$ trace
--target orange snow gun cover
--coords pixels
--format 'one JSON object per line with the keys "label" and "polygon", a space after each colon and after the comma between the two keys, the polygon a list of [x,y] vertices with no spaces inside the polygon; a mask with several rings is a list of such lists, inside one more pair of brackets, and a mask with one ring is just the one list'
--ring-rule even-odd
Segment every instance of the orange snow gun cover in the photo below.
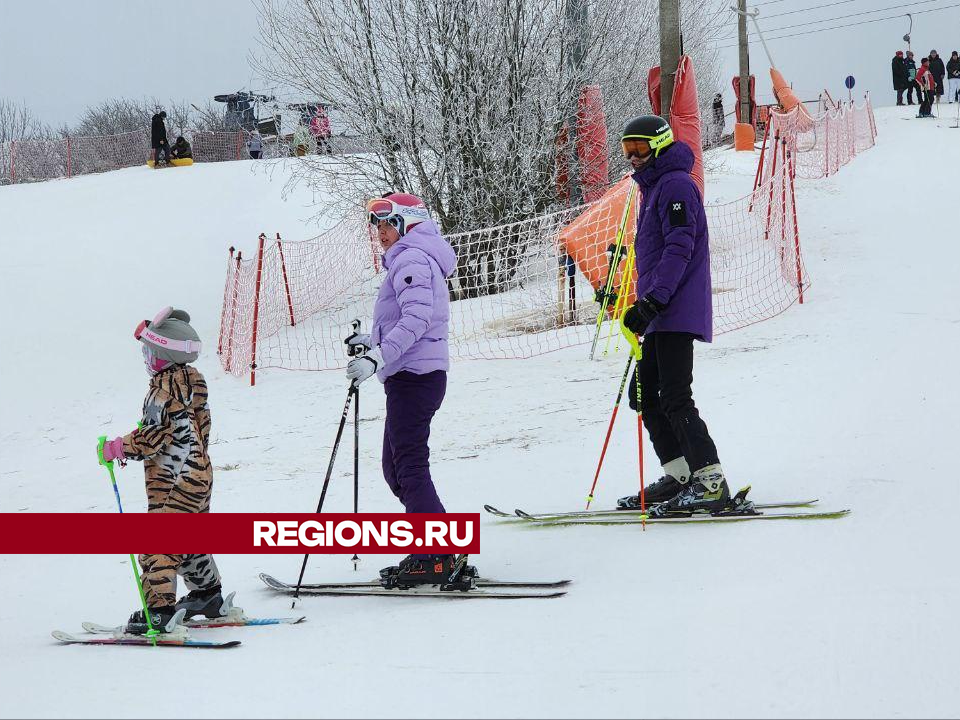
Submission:
{"label": "orange snow gun cover", "polygon": [[[609,267],[607,250],[615,241],[622,218],[632,180],[629,174],[605,191],[603,196],[569,224],[559,235],[559,244],[575,262],[580,271],[596,290],[606,284]],[[680,58],[671,107],[671,125],[676,139],[687,143],[695,153],[695,164],[691,174],[702,193],[704,186],[703,160],[701,139],[702,133],[694,67],[691,59],[685,55]],[[654,113],[660,113],[660,68],[655,66],[648,75],[648,93]],[[624,238],[624,248],[634,242],[636,232],[635,213],[640,197],[638,192],[631,209]],[[629,304],[635,301],[635,273],[626,285]],[[614,288],[624,288],[621,266],[615,272]],[[615,305],[611,302],[608,312],[612,314]]]}

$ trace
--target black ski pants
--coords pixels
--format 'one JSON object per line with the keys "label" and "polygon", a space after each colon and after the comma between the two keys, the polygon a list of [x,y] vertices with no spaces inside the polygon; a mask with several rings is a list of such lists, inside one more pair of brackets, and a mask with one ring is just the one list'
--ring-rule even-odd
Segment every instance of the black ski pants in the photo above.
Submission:
{"label": "black ski pants", "polygon": [[632,409],[637,410],[637,380],[639,375],[641,418],[662,465],[683,455],[692,473],[709,465],[719,463],[716,447],[696,407],[692,396],[694,335],[687,333],[653,332],[643,338],[641,359],[630,383],[629,402]]}

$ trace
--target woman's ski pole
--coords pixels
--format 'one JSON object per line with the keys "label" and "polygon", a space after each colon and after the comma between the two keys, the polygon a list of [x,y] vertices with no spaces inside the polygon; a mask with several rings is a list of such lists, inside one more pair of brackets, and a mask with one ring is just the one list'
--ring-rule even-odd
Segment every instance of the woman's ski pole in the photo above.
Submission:
{"label": "woman's ski pole", "polygon": [[[356,386],[354,392],[355,397],[354,400],[354,514],[358,514],[359,486],[359,386]],[[354,571],[357,571],[360,558],[356,552],[351,560],[354,566]]]}
{"label": "woman's ski pole", "polygon": [[[351,402],[357,389],[355,383],[351,383],[349,387],[345,404],[342,413],[331,456],[318,505],[316,511],[318,514],[321,512],[332,474],[338,449],[343,433]],[[296,588],[294,599],[291,607],[295,607],[295,604],[299,597],[299,593],[309,556],[309,553],[305,553]]]}
{"label": "woman's ski pole", "polygon": [[628,360],[620,385],[609,424],[596,471],[590,491],[588,495],[586,508],[588,511],[594,498],[595,490],[615,421],[633,361],[633,355],[628,356]]}
{"label": "woman's ski pole", "polygon": [[[141,577],[135,561],[134,554],[130,553],[129,557],[132,569],[134,574],[139,595],[148,627],[147,638],[150,639],[154,647],[156,647],[156,638],[159,633],[153,626],[151,617],[148,609],[143,590]],[[123,510],[113,467],[113,461],[105,461],[103,453],[104,446],[107,440],[107,436],[100,436],[98,439],[98,455],[99,463],[107,468],[117,502],[120,514],[123,514]]]}

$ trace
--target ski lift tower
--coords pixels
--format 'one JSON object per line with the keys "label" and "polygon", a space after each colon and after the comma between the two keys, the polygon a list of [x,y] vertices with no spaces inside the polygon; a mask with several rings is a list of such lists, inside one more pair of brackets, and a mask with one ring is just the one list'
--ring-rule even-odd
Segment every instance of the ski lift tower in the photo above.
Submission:
{"label": "ski lift tower", "polygon": [[225,124],[227,130],[234,131],[243,130],[249,132],[260,130],[261,134],[276,134],[276,129],[271,131],[263,125],[273,123],[275,128],[275,121],[273,117],[263,120],[259,119],[259,110],[261,104],[274,101],[275,97],[243,90],[232,93],[213,96],[215,101],[226,103]]}

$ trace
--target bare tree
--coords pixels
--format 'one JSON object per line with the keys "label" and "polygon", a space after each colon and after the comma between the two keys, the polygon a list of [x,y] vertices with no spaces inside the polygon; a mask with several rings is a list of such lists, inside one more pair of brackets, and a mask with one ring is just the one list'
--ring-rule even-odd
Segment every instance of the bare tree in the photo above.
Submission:
{"label": "bare tree", "polygon": [[156,100],[134,100],[122,98],[117,98],[104,101],[86,108],[74,130],[74,134],[84,136],[111,135],[141,130],[149,126],[151,117],[160,107]]}
{"label": "bare tree", "polygon": [[190,125],[191,129],[215,132],[229,132],[230,130],[227,126],[225,109],[223,103],[218,103],[212,100],[208,100],[201,108],[196,105],[191,105],[194,112],[191,117]]}
{"label": "bare tree", "polygon": [[[649,0],[587,0],[587,27],[567,25],[563,0],[480,0],[466,5],[455,0],[258,0],[264,54],[254,62],[264,75],[309,97],[333,100],[339,107],[340,132],[366,138],[371,154],[346,158],[339,164],[308,156],[302,176],[341,190],[341,211],[371,193],[386,188],[405,188],[425,197],[446,231],[514,221],[556,204],[555,182],[558,133],[568,118],[585,83],[601,86],[610,133],[610,157],[619,156],[615,132],[629,116],[648,110],[646,72],[657,60],[656,3]],[[687,51],[699,54],[700,84],[715,89],[715,56],[709,49],[717,12],[701,2],[685,0],[684,32]],[[572,71],[565,57],[575,38],[587,48],[580,67]]]}
{"label": "bare tree", "polygon": [[[338,191],[338,202],[324,209],[329,213],[355,213],[363,199],[387,189],[411,191],[425,198],[446,233],[506,224],[561,206],[564,197],[557,189],[558,157],[571,154],[572,135],[563,130],[574,115],[581,90],[587,84],[601,87],[608,128],[608,158],[621,163],[617,132],[628,117],[650,110],[646,90],[647,70],[658,62],[657,7],[655,0],[580,0],[586,7],[587,26],[567,20],[565,0],[357,0],[258,0],[263,53],[254,63],[267,78],[304,95],[337,103],[340,132],[365,139],[369,152],[341,156],[335,162],[318,155],[305,156],[296,178]],[[473,286],[467,294],[496,292],[510,276],[517,239],[492,233],[485,245],[459,249],[460,277]],[[701,1],[686,0],[685,35],[688,51],[702,52],[709,65],[716,65],[709,49],[712,14]],[[568,62],[568,54],[578,41],[583,52],[576,63]],[[698,63],[703,83],[713,83],[714,73]]]}
{"label": "bare tree", "polygon": [[48,136],[50,132],[25,104],[12,101],[4,98],[0,98],[0,144],[16,140],[33,139]]}

